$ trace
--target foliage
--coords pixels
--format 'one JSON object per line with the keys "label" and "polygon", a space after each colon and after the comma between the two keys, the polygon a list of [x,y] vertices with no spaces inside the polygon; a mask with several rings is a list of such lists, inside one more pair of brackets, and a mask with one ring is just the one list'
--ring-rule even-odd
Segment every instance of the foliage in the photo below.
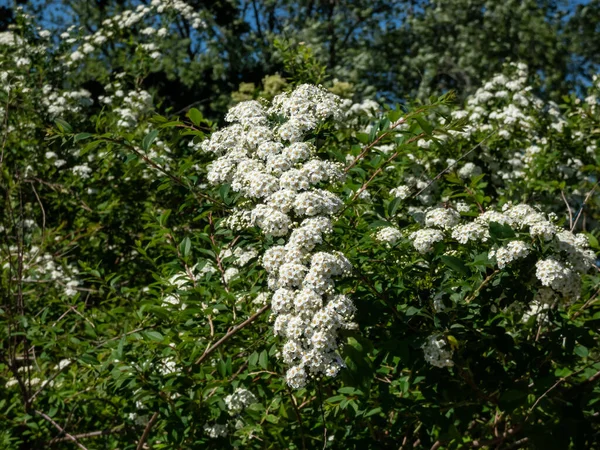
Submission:
{"label": "foliage", "polygon": [[[0,172],[0,441],[2,448],[275,448],[594,448],[598,441],[599,351],[598,266],[600,78],[570,91],[561,49],[528,62],[503,63],[505,48],[488,53],[474,44],[458,64],[471,80],[458,97],[430,80],[398,90],[380,83],[387,69],[376,44],[386,37],[376,29],[399,5],[389,2],[253,2],[255,25],[231,2],[206,2],[202,8],[165,0],[132,9],[106,1],[80,16],[92,29],[46,30],[30,15],[16,9],[11,30],[0,34]],[[483,28],[472,24],[482,2],[469,1],[469,7],[433,17],[426,4],[410,18],[415,63],[436,71],[434,54],[461,55],[461,42],[441,45],[429,34],[442,21],[450,29],[472,23],[457,40],[521,33],[524,22],[506,23],[510,7],[489,2]],[[540,8],[516,59],[535,41],[550,46],[562,38]],[[402,106],[369,101],[371,85],[406,100]],[[273,47],[278,31],[302,27],[306,28]],[[375,59],[369,69],[348,65],[366,53]],[[399,71],[397,80],[411,80],[411,74]],[[260,58],[245,60],[249,47]],[[287,17],[281,24],[270,16]]]}

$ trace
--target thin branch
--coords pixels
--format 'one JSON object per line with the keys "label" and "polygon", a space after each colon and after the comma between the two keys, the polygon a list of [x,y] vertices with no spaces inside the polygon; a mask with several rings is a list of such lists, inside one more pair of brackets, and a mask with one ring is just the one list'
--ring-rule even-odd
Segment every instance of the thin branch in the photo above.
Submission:
{"label": "thin branch", "polygon": [[153,426],[154,426],[158,419],[158,412],[155,412],[152,416],[145,428],[136,448],[136,450],[142,450],[144,447],[144,445],[149,436],[151,430]]}
{"label": "thin branch", "polygon": [[210,347],[196,360],[195,364],[198,365],[200,364],[218,348],[224,343],[228,340],[239,331],[251,323],[259,317],[265,311],[270,308],[270,304],[266,304],[255,313],[243,322],[233,328],[214,344]]}
{"label": "thin branch", "polygon": [[[77,439],[84,439],[115,434],[123,433],[123,426],[119,426],[109,430],[102,430],[96,431],[77,434],[73,434],[72,436]],[[62,437],[60,438],[55,438],[48,442],[48,445],[51,445],[55,443],[67,441],[72,440],[67,437]]]}
{"label": "thin branch", "polygon": [[379,136],[371,143],[364,147],[362,151],[352,163],[345,168],[344,172],[346,173],[353,167],[376,145],[385,137],[389,135],[392,131],[400,125],[406,123],[407,120],[413,116],[418,114],[426,110],[428,108],[420,108],[402,118],[398,119],[391,127]]}
{"label": "thin branch", "polygon": [[128,148],[145,161],[149,165],[165,175],[176,183],[188,189],[196,195],[222,207],[226,209],[230,209],[228,206],[217,200],[203,193],[196,191],[188,184],[178,177],[168,172],[149,158],[139,149],[133,145],[126,142],[111,138],[103,137],[102,140],[124,146]]}
{"label": "thin branch", "polygon": [[567,208],[569,216],[569,220],[570,230],[572,231],[574,226],[572,210],[564,194],[564,192],[565,191],[561,190],[561,196]]}
{"label": "thin branch", "polygon": [[34,412],[49,422],[57,429],[61,432],[60,433],[65,435],[67,439],[75,443],[79,448],[83,450],[87,450],[87,448],[80,443],[79,442],[76,437],[75,437],[64,430],[60,425],[47,415],[41,411],[35,410]]}
{"label": "thin branch", "polygon": [[571,227],[572,232],[575,228],[577,223],[583,211],[585,205],[590,198],[591,196],[598,186],[600,182],[600,180],[598,180],[598,181],[587,194],[582,205],[581,206],[577,215]]}
{"label": "thin branch", "polygon": [[417,197],[419,195],[433,184],[437,180],[440,178],[459,162],[477,149],[487,140],[497,132],[494,131],[487,136],[470,150],[464,154],[462,156],[439,173],[424,187],[420,191],[413,195],[413,197]]}
{"label": "thin branch", "polygon": [[288,386],[287,390],[289,395],[291,399],[291,402],[300,426],[300,430],[303,450],[306,450],[306,447],[304,431],[304,426],[299,409],[298,408],[297,402],[290,388]]}
{"label": "thin branch", "polygon": [[468,297],[466,298],[465,302],[468,303],[475,299],[483,287],[484,287],[501,271],[497,268],[494,272],[485,278],[478,288]]}

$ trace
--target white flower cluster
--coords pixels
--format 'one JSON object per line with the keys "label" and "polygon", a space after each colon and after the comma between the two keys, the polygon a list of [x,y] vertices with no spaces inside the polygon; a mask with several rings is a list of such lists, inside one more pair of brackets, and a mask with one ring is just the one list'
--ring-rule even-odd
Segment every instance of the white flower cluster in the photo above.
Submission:
{"label": "white flower cluster", "polygon": [[153,102],[152,97],[146,90],[140,90],[138,91],[130,91],[126,94],[124,96],[121,107],[114,109],[114,112],[119,118],[116,125],[121,128],[132,128],[136,126],[140,117],[153,109]]}
{"label": "white flower cluster", "polygon": [[227,426],[228,425],[215,423],[210,425],[206,423],[203,428],[205,433],[211,438],[215,439],[221,437],[226,437],[228,433]]}
{"label": "white flower cluster", "polygon": [[530,248],[528,244],[519,240],[512,241],[496,250],[491,250],[488,256],[490,259],[495,258],[500,269],[502,269],[513,261],[527,256],[530,252]]}
{"label": "white flower cluster", "polygon": [[245,408],[258,401],[255,396],[252,392],[246,389],[242,388],[237,388],[233,394],[227,396],[224,400],[230,415],[236,415],[242,412]]}
{"label": "white flower cluster", "polygon": [[[543,286],[547,287],[561,298],[571,299],[579,296],[581,280],[579,276],[595,265],[595,254],[588,246],[587,238],[583,235],[576,235],[569,231],[560,229],[550,221],[546,215],[525,204],[514,205],[505,204],[502,212],[489,210],[476,217],[474,221],[463,224],[459,223],[460,215],[452,209],[437,208],[429,211],[425,218],[425,225],[429,227],[417,230],[409,236],[416,250],[420,253],[432,252],[435,243],[445,240],[447,233],[460,244],[475,243],[487,243],[490,239],[490,231],[493,223],[510,227],[513,233],[519,237],[506,243],[498,248],[490,248],[488,257],[495,260],[499,269],[503,269],[512,262],[526,257],[531,253],[536,242],[544,242],[546,258],[536,262],[536,276]],[[531,244],[522,239],[528,236]]]}
{"label": "white flower cluster", "polygon": [[441,334],[435,334],[428,337],[426,342],[422,347],[424,353],[424,357],[427,363],[440,368],[447,367],[452,367],[454,364],[451,358],[452,356],[452,351],[445,348],[447,345],[446,341]]}
{"label": "white flower cluster", "polygon": [[400,230],[395,227],[386,227],[379,230],[376,235],[376,239],[381,242],[387,244],[391,246],[395,245],[402,237]]}
{"label": "white flower cluster", "polygon": [[[78,291],[77,287],[82,283],[75,277],[78,273],[77,267],[69,267],[69,273],[61,266],[57,264],[51,254],[41,254],[38,247],[32,246],[27,253],[23,255],[24,265],[23,270],[26,275],[25,281],[50,280],[60,285],[64,289],[64,294],[70,297],[74,296]],[[16,255],[19,250],[15,247],[10,247],[9,252]],[[8,268],[8,262],[3,267]]]}
{"label": "white flower cluster", "polygon": [[59,92],[49,85],[45,85],[42,89],[43,94],[42,99],[43,104],[47,109],[48,114],[53,118],[63,115],[67,112],[74,113],[80,112],[82,107],[89,107],[93,102],[89,91],[82,89],[75,91],[71,91]]}
{"label": "white flower cluster", "polygon": [[449,229],[455,227],[460,221],[460,214],[456,210],[449,208],[434,208],[426,213],[425,218],[425,225],[428,227],[435,227],[445,229]]}
{"label": "white flower cluster", "polygon": [[408,186],[404,185],[400,185],[390,191],[390,196],[391,194],[394,198],[398,198],[402,200],[403,200],[407,198],[411,195],[411,188]]}
{"label": "white flower cluster", "polygon": [[409,239],[413,241],[413,246],[418,252],[423,254],[428,253],[432,251],[434,246],[437,242],[443,241],[444,235],[440,230],[425,228],[426,229],[421,229],[414,232],[409,235]]}
{"label": "white flower cluster", "polygon": [[214,184],[229,183],[234,191],[242,193],[250,207],[237,210],[226,223],[236,229],[249,225],[257,226],[267,235],[287,238],[287,244],[269,248],[262,257],[262,264],[269,274],[268,285],[273,292],[272,309],[275,317],[274,332],[286,339],[282,354],[283,361],[291,366],[286,375],[287,383],[294,388],[304,387],[310,376],[335,376],[344,363],[337,353],[337,331],[350,326],[355,307],[349,298],[334,293],[334,278],[348,274],[352,268],[349,262],[340,252],[314,251],[316,246],[323,244],[324,236],[332,231],[331,216],[341,208],[342,200],[323,187],[344,178],[341,165],[314,158],[314,145],[302,141],[306,133],[315,129],[327,118],[339,119],[343,117],[339,104],[339,98],[320,87],[303,84],[291,92],[277,95],[270,106],[254,101],[243,102],[232,108],[225,119],[233,125],[215,133],[202,144],[202,150],[220,155],[209,167],[208,180]]}

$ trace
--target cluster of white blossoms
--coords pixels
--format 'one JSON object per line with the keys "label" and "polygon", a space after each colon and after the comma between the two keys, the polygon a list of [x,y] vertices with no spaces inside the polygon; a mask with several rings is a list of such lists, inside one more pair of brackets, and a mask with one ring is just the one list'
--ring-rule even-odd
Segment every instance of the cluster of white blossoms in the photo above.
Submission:
{"label": "cluster of white blossoms", "polygon": [[441,368],[448,367],[452,367],[454,364],[451,358],[452,356],[452,351],[446,348],[447,344],[445,338],[440,334],[435,334],[428,337],[426,342],[421,348],[423,349],[425,361],[434,366]]}
{"label": "cluster of white blossoms", "polygon": [[436,243],[450,238],[461,244],[480,244],[489,242],[491,225],[496,224],[507,226],[515,238],[500,246],[489,249],[488,257],[496,263],[499,269],[503,269],[508,265],[531,254],[536,243],[544,245],[546,258],[536,261],[536,277],[541,285],[551,289],[544,292],[554,292],[554,298],[573,299],[579,297],[580,289],[581,275],[591,269],[596,263],[595,253],[589,248],[585,235],[577,235],[558,227],[544,214],[526,204],[505,204],[502,212],[491,210],[486,211],[470,222],[461,223],[461,216],[454,210],[442,208],[431,209],[425,216],[425,225],[430,228],[419,229],[408,236],[417,251],[424,254],[432,251]]}
{"label": "cluster of white blossoms", "polygon": [[[191,28],[198,31],[206,29],[207,25],[201,14],[185,2],[181,0],[152,0],[150,5],[138,5],[133,9],[127,9],[118,14],[103,20],[102,25],[98,30],[91,34],[87,34],[81,37],[77,36],[83,31],[73,26],[59,36],[63,41],[71,47],[78,44],[77,49],[65,56],[64,61],[66,66],[71,66],[85,58],[109,40],[113,38],[122,30],[129,30],[137,25],[144,26],[144,21],[148,24],[148,19],[152,19],[158,14],[159,16],[171,13],[180,16],[189,24]],[[165,38],[169,33],[169,19],[157,29],[152,26],[146,26],[140,30],[140,34],[147,37]],[[149,53],[152,59],[158,59],[161,55],[155,43],[151,42],[139,45],[143,50]]]}
{"label": "cluster of white blossoms", "polygon": [[215,439],[221,437],[226,437],[228,433],[227,426],[228,425],[215,423],[213,424],[205,424],[203,428],[204,432],[211,438]]}
{"label": "cluster of white blossoms", "polygon": [[[43,280],[53,282],[59,285],[63,290],[64,294],[70,297],[74,296],[78,291],[78,287],[82,283],[75,277],[79,274],[77,267],[69,267],[68,271],[56,262],[50,253],[42,254],[38,246],[32,246],[23,256],[23,267],[24,281],[34,282]],[[18,247],[12,246],[8,249],[10,255],[14,256],[18,255]],[[2,268],[6,269],[10,267],[10,263],[6,262]]]}
{"label": "cluster of white blossoms", "polygon": [[495,250],[490,251],[488,256],[490,259],[495,258],[500,269],[502,269],[513,261],[527,256],[530,252],[530,246],[526,243],[517,239],[516,241],[512,241],[505,245]]}
{"label": "cluster of white blossoms", "polygon": [[324,244],[324,236],[332,232],[331,217],[342,207],[342,200],[324,187],[342,180],[344,175],[341,165],[315,157],[316,149],[311,143],[302,141],[306,134],[315,129],[325,120],[343,118],[338,97],[318,86],[300,85],[294,91],[276,96],[270,106],[254,101],[243,102],[230,109],[225,119],[233,125],[214,133],[202,146],[202,150],[220,155],[209,167],[208,178],[212,184],[230,184],[232,189],[245,197],[244,202],[225,223],[233,229],[256,225],[266,235],[287,238],[287,243],[269,248],[262,256],[262,265],[269,274],[268,285],[273,292],[271,306],[275,317],[274,332],[286,340],[281,353],[285,363],[291,366],[285,376],[290,387],[302,388],[312,376],[335,376],[344,364],[338,353],[338,329],[350,327],[355,308],[349,297],[334,293],[334,278],[348,274],[352,266],[342,253],[315,248]]}
{"label": "cluster of white blossoms", "polygon": [[91,106],[93,103],[90,92],[84,89],[80,89],[76,91],[60,91],[54,88],[50,85],[45,85],[42,89],[42,102],[51,118],[58,117],[68,112],[71,113],[79,113],[83,107]]}
{"label": "cluster of white blossoms", "polygon": [[431,252],[433,249],[435,244],[444,240],[444,234],[440,230],[427,228],[425,229],[421,229],[414,232],[409,235],[409,239],[413,242],[414,247],[418,252],[423,254]]}
{"label": "cluster of white blossoms", "polygon": [[381,241],[379,242],[385,243],[391,246],[395,245],[402,237],[402,234],[398,228],[394,227],[386,227],[379,230],[376,235],[376,240]]}
{"label": "cluster of white blossoms", "polygon": [[233,394],[226,396],[224,400],[230,415],[236,415],[240,413],[247,407],[254,403],[257,403],[258,401],[255,396],[252,392],[246,389],[242,388],[237,388]]}
{"label": "cluster of white blossoms", "polygon": [[412,191],[410,187],[405,185],[401,185],[391,190],[390,191],[390,196],[391,194],[394,198],[398,198],[402,200],[406,199],[410,196]]}

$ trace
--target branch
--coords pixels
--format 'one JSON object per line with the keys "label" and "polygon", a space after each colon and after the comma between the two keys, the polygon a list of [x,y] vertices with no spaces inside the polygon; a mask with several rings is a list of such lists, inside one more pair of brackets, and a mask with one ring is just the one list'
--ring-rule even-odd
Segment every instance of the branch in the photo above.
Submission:
{"label": "branch", "polygon": [[136,448],[136,450],[142,450],[144,447],[144,445],[149,436],[150,432],[152,428],[155,424],[158,418],[158,412],[155,412],[152,416],[145,428]]}
{"label": "branch", "polygon": [[57,423],[54,420],[44,413],[40,411],[36,410],[34,410],[34,412],[49,422],[56,428],[60,431],[60,433],[65,435],[67,439],[75,443],[79,448],[83,450],[87,450],[87,448],[81,444],[79,442],[76,437],[75,437],[67,432]]}
{"label": "branch", "polygon": [[[80,439],[84,439],[89,438],[109,435],[123,433],[123,426],[119,426],[109,430],[102,430],[96,431],[77,434],[72,435],[73,438]],[[67,441],[72,440],[66,436],[61,438],[55,438],[48,442],[48,445],[51,445],[55,443]]]}
{"label": "branch", "polygon": [[598,186],[600,182],[600,179],[592,188],[587,194],[581,207],[573,223],[572,222],[571,230],[569,231],[573,231],[583,211],[585,205],[591,196],[592,194]]}
{"label": "branch", "polygon": [[451,164],[439,173],[422,189],[420,191],[413,195],[413,197],[417,197],[419,195],[433,184],[437,180],[444,174],[450,170],[453,167],[460,161],[466,157],[482,145],[489,138],[497,132],[494,131],[487,136],[470,150],[464,154],[452,164]]}
{"label": "branch", "polygon": [[263,312],[270,308],[270,304],[266,304],[255,313],[243,322],[233,328],[214,344],[205,351],[195,363],[196,365],[200,364],[218,348],[240,330],[248,325],[258,318]]}

